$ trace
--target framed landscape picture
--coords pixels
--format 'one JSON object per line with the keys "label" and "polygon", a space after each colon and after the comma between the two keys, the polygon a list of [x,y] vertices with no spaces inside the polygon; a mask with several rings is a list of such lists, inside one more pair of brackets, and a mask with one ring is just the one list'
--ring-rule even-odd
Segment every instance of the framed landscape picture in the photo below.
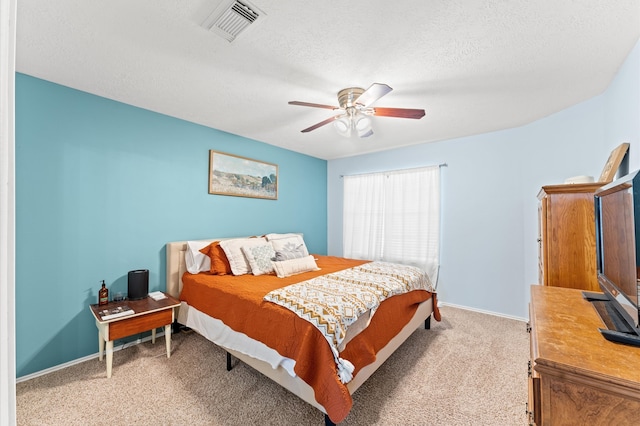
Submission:
{"label": "framed landscape picture", "polygon": [[278,166],[273,164],[225,153],[209,150],[209,194],[269,199],[277,200],[278,192]]}

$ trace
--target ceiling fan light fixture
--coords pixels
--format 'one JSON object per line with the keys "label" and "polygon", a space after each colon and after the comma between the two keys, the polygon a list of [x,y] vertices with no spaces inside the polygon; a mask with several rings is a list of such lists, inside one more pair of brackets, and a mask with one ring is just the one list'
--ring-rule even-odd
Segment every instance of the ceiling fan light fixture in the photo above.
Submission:
{"label": "ceiling fan light fixture", "polygon": [[361,138],[370,136],[373,134],[371,118],[361,113],[354,110],[349,110],[347,114],[342,115],[334,120],[334,126],[339,135],[346,137],[351,137],[352,134],[356,134]]}
{"label": "ceiling fan light fixture", "polygon": [[355,117],[355,127],[359,132],[371,128],[371,120],[369,117],[362,115]]}
{"label": "ceiling fan light fixture", "polygon": [[370,128],[366,130],[361,132],[359,130],[358,135],[361,138],[365,138],[370,136],[373,135],[373,130]]}
{"label": "ceiling fan light fixture", "polygon": [[373,134],[372,127],[372,122],[371,118],[365,115],[359,114],[353,118],[354,122],[354,126],[358,136],[362,138],[371,136]]}
{"label": "ceiling fan light fixture", "polygon": [[419,119],[426,115],[423,109],[392,108],[374,107],[369,106],[392,90],[389,85],[378,83],[374,83],[366,90],[356,87],[352,87],[340,90],[338,94],[339,107],[329,105],[297,101],[289,101],[289,105],[295,105],[335,110],[343,110],[343,113],[333,116],[302,130],[301,133],[307,133],[333,122],[336,130],[341,136],[348,137],[355,133],[361,138],[373,136],[372,121],[371,116],[376,116]]}
{"label": "ceiling fan light fixture", "polygon": [[348,116],[344,116],[337,118],[334,122],[334,126],[339,134],[342,136],[346,137],[350,137],[352,128],[351,121]]}

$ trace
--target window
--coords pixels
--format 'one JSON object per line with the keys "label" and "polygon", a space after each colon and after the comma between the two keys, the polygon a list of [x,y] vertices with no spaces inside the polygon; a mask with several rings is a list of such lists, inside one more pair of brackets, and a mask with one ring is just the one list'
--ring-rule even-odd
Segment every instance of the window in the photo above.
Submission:
{"label": "window", "polygon": [[345,257],[393,262],[413,265],[424,269],[436,284],[439,264],[440,206],[440,166],[429,166],[424,168],[349,176],[344,176],[343,245],[343,253]]}

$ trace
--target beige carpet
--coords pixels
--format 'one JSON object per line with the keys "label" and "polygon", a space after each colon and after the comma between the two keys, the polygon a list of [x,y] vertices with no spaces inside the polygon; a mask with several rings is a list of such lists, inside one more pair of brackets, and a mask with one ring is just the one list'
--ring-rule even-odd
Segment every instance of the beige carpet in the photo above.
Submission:
{"label": "beige carpet", "polygon": [[[17,385],[17,418],[20,425],[324,425],[324,414],[240,362],[227,373],[225,352],[195,333],[179,333],[173,337],[172,358],[166,359],[163,337],[153,345],[149,341],[114,353],[113,378],[106,379],[105,366],[97,358]],[[405,343],[353,396],[354,405],[343,425],[525,425],[526,421],[528,338],[524,322],[443,306],[441,323],[432,321],[432,330],[418,329]]]}

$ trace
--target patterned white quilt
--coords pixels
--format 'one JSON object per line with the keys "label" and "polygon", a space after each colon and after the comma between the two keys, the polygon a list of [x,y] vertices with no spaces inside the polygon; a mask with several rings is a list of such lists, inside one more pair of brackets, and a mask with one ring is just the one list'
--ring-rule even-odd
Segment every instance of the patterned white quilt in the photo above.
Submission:
{"label": "patterned white quilt", "polygon": [[354,367],[350,362],[339,357],[338,347],[347,334],[347,330],[360,316],[370,312],[369,322],[382,301],[392,296],[418,289],[435,292],[430,280],[425,272],[417,267],[385,262],[371,262],[359,266],[318,277],[272,291],[265,296],[263,300],[275,303],[292,311],[315,326],[325,337],[332,349],[338,369],[338,374],[343,383],[347,383],[351,380]]}

